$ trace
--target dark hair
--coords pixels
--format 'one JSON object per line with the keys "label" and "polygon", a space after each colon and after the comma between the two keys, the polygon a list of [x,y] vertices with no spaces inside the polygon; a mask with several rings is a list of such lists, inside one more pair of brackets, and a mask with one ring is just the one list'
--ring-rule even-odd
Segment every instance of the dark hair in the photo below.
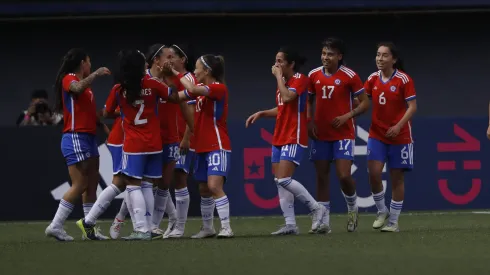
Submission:
{"label": "dark hair", "polygon": [[225,66],[224,57],[219,55],[206,54],[201,57],[201,62],[204,60],[203,64],[205,68],[211,71],[211,75],[219,82],[221,83],[225,83],[224,77],[225,71]]}
{"label": "dark hair", "polygon": [[287,46],[284,46],[280,48],[278,52],[282,52],[284,54],[285,60],[289,63],[295,62],[293,69],[296,73],[300,70],[301,66],[305,64],[306,60],[306,58],[300,55],[298,51],[297,50]]}
{"label": "dark hair", "polygon": [[137,100],[141,98],[142,80],[145,75],[145,58],[141,52],[137,50],[124,50],[119,53],[120,61],[118,71],[116,77],[116,83],[120,83],[120,91],[123,91],[126,99],[128,103],[132,105]]}
{"label": "dark hair", "polygon": [[[339,52],[340,54],[344,55],[346,51],[346,47],[344,41],[338,38],[334,37],[329,37],[331,38],[328,38],[322,42],[322,49],[325,48],[335,50]],[[344,60],[343,57],[340,61],[339,59],[339,65],[342,65]]]}
{"label": "dark hair", "polygon": [[46,90],[42,89],[36,89],[38,90],[34,90],[31,95],[31,99],[38,99],[36,98],[48,99],[48,94]]}
{"label": "dark hair", "polygon": [[55,96],[55,111],[60,112],[63,110],[62,80],[65,76],[70,73],[74,73],[80,69],[81,61],[85,61],[87,59],[88,55],[83,49],[75,48],[69,50],[62,59],[61,65],[57,75],[54,88]]}
{"label": "dark hair", "polygon": [[377,49],[378,49],[383,46],[389,48],[391,53],[392,57],[397,60],[395,64],[393,66],[394,69],[405,71],[404,69],[403,62],[400,56],[400,52],[399,51],[393,42],[381,42],[377,45]]}
{"label": "dark hair", "polygon": [[146,56],[146,61],[148,64],[148,65],[150,69],[152,65],[154,60],[156,57],[160,57],[162,55],[163,51],[162,51],[165,46],[164,44],[160,44],[156,43],[158,44],[154,44],[148,48],[148,50],[145,56]]}
{"label": "dark hair", "polygon": [[195,68],[195,62],[196,62],[192,47],[190,45],[182,44],[176,45],[178,44],[171,44],[173,45],[167,47],[173,49],[177,55],[181,58],[186,58],[185,67],[186,71],[189,72],[193,72]]}

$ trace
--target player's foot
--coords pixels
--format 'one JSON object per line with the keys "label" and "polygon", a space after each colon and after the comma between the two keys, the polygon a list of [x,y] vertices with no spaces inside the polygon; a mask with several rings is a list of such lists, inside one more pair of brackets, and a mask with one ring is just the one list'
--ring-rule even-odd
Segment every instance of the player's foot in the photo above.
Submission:
{"label": "player's foot", "polygon": [[174,229],[176,225],[177,221],[176,219],[169,219],[169,221],[168,226],[166,230],[163,234],[163,238],[165,239],[169,237],[168,236]]}
{"label": "player's foot", "polygon": [[56,228],[51,225],[50,225],[46,228],[45,233],[46,237],[50,237],[54,238],[59,241],[73,241],[74,239],[73,237],[69,236],[63,228]]}
{"label": "player's foot", "polygon": [[128,241],[148,241],[152,240],[151,232],[143,232],[135,231],[130,234],[130,235],[126,237],[122,237],[121,239]]}
{"label": "player's foot", "polygon": [[216,234],[216,232],[214,228],[207,228],[203,226],[202,226],[200,230],[197,234],[191,236],[192,239],[200,239],[214,237]]}
{"label": "player's foot", "polygon": [[331,229],[329,225],[327,224],[322,223],[317,229],[318,230],[314,231],[311,230],[307,233],[312,234],[327,234],[331,233]]}
{"label": "player's foot", "polygon": [[385,223],[389,216],[389,212],[387,211],[385,212],[379,212],[378,211],[377,216],[373,224],[373,229],[379,229],[383,227]]}
{"label": "player's foot", "polygon": [[349,211],[348,214],[347,231],[350,232],[355,232],[356,230],[357,229],[359,216],[357,211]]}
{"label": "player's foot", "polygon": [[184,234],[184,228],[183,230],[182,226],[176,225],[172,231],[168,234],[167,238],[181,238]]}
{"label": "player's foot", "polygon": [[276,231],[271,233],[271,235],[297,235],[299,234],[299,230],[297,226],[295,225],[289,224],[287,224],[282,226]]}
{"label": "player's foot", "polygon": [[227,227],[228,228],[221,228],[219,234],[218,233],[217,238],[231,238],[235,235],[234,234],[231,228]]}
{"label": "player's foot", "polygon": [[322,223],[322,219],[326,211],[326,208],[321,205],[318,205],[318,208],[312,211],[311,216],[312,214],[312,224],[311,231],[316,232]]}
{"label": "player's foot", "polygon": [[119,220],[116,218],[112,224],[110,228],[110,235],[112,239],[118,239],[120,234],[120,231],[123,225],[124,225],[124,221]]}
{"label": "player's foot", "polygon": [[82,240],[99,240],[96,235],[96,232],[95,225],[90,225],[85,223],[84,219],[81,219],[77,221],[76,224],[78,227],[82,232]]}
{"label": "player's foot", "polygon": [[97,226],[95,226],[96,237],[100,240],[108,240],[111,239],[107,236],[103,235],[102,231],[100,227],[100,226],[95,225]]}
{"label": "player's foot", "polygon": [[164,232],[160,228],[156,228],[152,230],[150,234],[151,234],[151,238],[152,240],[159,239],[163,238],[163,234]]}
{"label": "player's foot", "polygon": [[399,232],[399,228],[398,223],[389,222],[386,226],[381,229],[381,232]]}

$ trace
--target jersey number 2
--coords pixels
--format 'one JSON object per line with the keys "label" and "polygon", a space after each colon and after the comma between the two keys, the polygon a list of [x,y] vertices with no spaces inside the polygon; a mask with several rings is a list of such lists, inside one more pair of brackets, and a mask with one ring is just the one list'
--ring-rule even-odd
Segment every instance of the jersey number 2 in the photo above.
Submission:
{"label": "jersey number 2", "polygon": [[[323,86],[322,89],[323,92],[322,99],[330,99],[332,96],[333,91],[334,93],[335,86]],[[328,96],[327,93],[327,87],[328,89]]]}
{"label": "jersey number 2", "polygon": [[138,111],[135,117],[134,122],[135,125],[140,125],[145,124],[147,123],[147,119],[141,119],[141,116],[144,110],[145,105],[143,104],[145,103],[141,103]]}

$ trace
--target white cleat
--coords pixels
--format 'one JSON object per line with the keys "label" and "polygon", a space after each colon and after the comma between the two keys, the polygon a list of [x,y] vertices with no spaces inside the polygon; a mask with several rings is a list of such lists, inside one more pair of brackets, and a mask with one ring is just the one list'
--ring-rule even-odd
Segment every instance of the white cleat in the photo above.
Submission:
{"label": "white cleat", "polygon": [[184,233],[184,229],[180,226],[176,225],[172,231],[168,234],[167,238],[179,238],[183,237]]}
{"label": "white cleat", "polygon": [[95,233],[96,237],[100,240],[108,240],[111,239],[107,236],[103,235],[101,228],[99,226],[95,226]]}
{"label": "white cleat", "polygon": [[322,223],[317,229],[318,230],[314,231],[311,230],[307,233],[312,234],[327,234],[331,233],[331,229],[329,225],[327,224]]}
{"label": "white cleat", "polygon": [[379,212],[378,211],[377,216],[373,224],[373,229],[379,229],[383,227],[386,221],[389,217],[389,212],[387,211],[385,212]]}
{"label": "white cleat", "polygon": [[399,228],[398,223],[389,222],[386,226],[381,229],[381,232],[399,232]]}
{"label": "white cleat", "polygon": [[229,228],[221,228],[221,229],[218,235],[217,234],[217,238],[231,238],[235,235],[234,234],[231,228],[227,227]]}
{"label": "white cleat", "polygon": [[200,231],[196,234],[191,236],[192,239],[200,239],[214,237],[216,234],[216,232],[214,228],[209,228],[201,227]]}
{"label": "white cleat", "polygon": [[299,235],[299,230],[297,226],[295,225],[289,224],[287,224],[282,226],[276,231],[271,233],[271,235],[279,236],[286,235]]}
{"label": "white cleat", "polygon": [[62,228],[55,228],[50,225],[46,228],[45,233],[46,237],[50,237],[54,238],[59,241],[65,241],[69,242],[74,240],[74,238],[68,235],[64,229]]}
{"label": "white cleat", "polygon": [[169,219],[169,221],[168,226],[166,230],[163,234],[163,239],[167,239],[169,235],[174,229],[176,225],[177,220],[175,219]]}
{"label": "white cleat", "polygon": [[318,208],[312,211],[311,216],[312,214],[312,224],[311,231],[316,232],[322,223],[323,216],[324,216],[327,210],[326,209],[326,208],[321,205],[318,205]]}
{"label": "white cleat", "polygon": [[115,219],[110,228],[110,237],[113,239],[118,239],[120,235],[121,228],[124,224],[124,221],[121,221],[117,219]]}
{"label": "white cleat", "polygon": [[156,228],[152,229],[152,230],[150,234],[151,234],[151,239],[156,240],[154,239],[159,239],[163,238],[164,231],[159,228]]}

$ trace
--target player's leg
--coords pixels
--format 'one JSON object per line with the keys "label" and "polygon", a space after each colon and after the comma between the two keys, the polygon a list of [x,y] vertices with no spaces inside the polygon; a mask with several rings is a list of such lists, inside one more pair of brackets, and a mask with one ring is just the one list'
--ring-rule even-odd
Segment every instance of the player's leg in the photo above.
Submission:
{"label": "player's leg", "polygon": [[382,182],[382,174],[385,163],[387,157],[388,149],[388,145],[385,144],[377,139],[369,138],[367,147],[368,151],[368,164],[369,182],[371,186],[371,190],[377,209],[378,209],[377,216],[373,224],[373,229],[379,229],[384,226],[385,222],[389,216],[389,212],[386,206],[385,201],[385,193]]}
{"label": "player's leg", "polygon": [[[278,193],[280,205],[283,215],[285,219],[285,225],[281,226],[278,230],[271,233],[273,235],[295,235],[299,234],[299,230],[296,224],[295,216],[294,203],[294,195],[290,192],[281,186],[276,184],[278,189]],[[276,146],[272,146],[272,153],[271,158],[273,174],[275,175],[279,165],[281,152],[281,147]],[[275,177],[273,181],[277,182],[277,177]]]}
{"label": "player's leg", "polygon": [[83,153],[87,151],[87,145],[80,141],[78,133],[67,133],[62,135],[61,149],[66,161],[71,181],[71,186],[60,201],[60,203],[54,218],[45,231],[46,236],[55,238],[60,241],[73,241],[73,237],[69,236],[63,228],[64,223],[73,210],[75,203],[86,190],[89,184],[89,179],[88,175],[90,171],[90,167],[87,155]]}
{"label": "player's leg", "polygon": [[316,201],[302,184],[292,178],[295,169],[300,163],[303,152],[306,149],[297,144],[282,145],[280,161],[276,173],[277,180],[276,184],[284,188],[292,194],[309,208],[313,215],[312,230],[315,231],[320,227],[324,213],[325,215],[326,209]]}
{"label": "player's leg", "polygon": [[[175,168],[175,166],[179,156],[179,144],[177,143],[172,144],[164,145],[163,154],[163,176],[164,186],[171,186]],[[169,220],[167,228],[163,235],[163,238],[168,238],[169,234],[175,229],[177,222],[177,212],[176,207],[170,195],[169,196],[165,210],[169,218]]]}
{"label": "player's leg", "polygon": [[207,153],[200,153],[196,154],[194,170],[194,176],[195,180],[199,183],[199,191],[201,198],[201,212],[203,224],[199,232],[190,238],[199,239],[211,237],[215,236],[216,234],[213,223],[215,205],[215,201],[212,193],[208,186],[207,167]]}
{"label": "player's leg", "polygon": [[190,203],[190,199],[189,192],[187,186],[187,182],[188,174],[190,170],[190,166],[195,156],[195,152],[189,151],[184,155],[179,156],[179,161],[178,161],[174,170],[175,192],[176,205],[177,213],[177,224],[170,234],[167,236],[170,238],[179,238],[183,236],[185,230],[185,226],[187,219],[188,211]]}
{"label": "player's leg", "polygon": [[229,238],[235,236],[230,225],[230,205],[229,200],[223,189],[223,187],[231,167],[231,152],[222,150],[207,153],[207,179],[208,187],[211,192],[215,202],[217,212],[221,222],[221,229],[217,236],[219,238]]}
{"label": "player's leg", "polygon": [[341,189],[347,205],[348,211],[347,232],[353,232],[357,229],[358,221],[358,213],[357,198],[355,182],[352,176],[351,169],[354,158],[354,151],[355,145],[354,140],[346,139],[333,142],[332,150],[333,148],[337,176],[339,180]]}
{"label": "player's leg", "polygon": [[173,147],[163,144],[163,150],[161,155],[162,159],[162,177],[157,183],[157,188],[154,197],[154,208],[151,225],[152,234],[155,238],[159,237],[163,238],[165,232],[160,229],[160,225],[163,218],[165,211],[169,216],[169,225],[171,225],[171,220],[175,221],[175,207],[173,204],[169,189],[172,178],[173,170],[173,166],[169,165],[174,158]]}
{"label": "player's leg", "polygon": [[164,182],[162,175],[162,170],[163,162],[162,153],[157,154],[151,154],[147,155],[147,161],[144,170],[143,174],[145,179],[152,183],[152,185],[143,186],[143,182],[141,187],[145,199],[146,205],[146,209],[147,225],[151,232],[151,239],[157,239],[162,237],[162,235],[158,233],[154,233],[152,229],[153,229],[154,225],[153,225],[155,213],[155,209],[159,208],[155,204],[156,199],[159,195],[153,193],[153,183],[159,188],[156,190],[161,190],[163,186],[167,186]]}
{"label": "player's leg", "polygon": [[405,189],[404,188],[404,172],[413,170],[413,144],[407,144],[405,145],[389,145],[388,156],[388,166],[389,168],[392,186],[392,199],[390,205],[390,214],[388,224],[380,230],[383,232],[398,232],[399,230],[398,221],[403,205]]}
{"label": "player's leg", "polygon": [[318,203],[324,206],[326,210],[322,218],[322,223],[316,232],[310,230],[309,233],[329,233],[331,232],[329,220],[330,208],[330,164],[333,159],[333,143],[326,141],[312,141],[310,152],[310,160],[314,162],[315,169],[316,173],[316,177],[317,197]]}

